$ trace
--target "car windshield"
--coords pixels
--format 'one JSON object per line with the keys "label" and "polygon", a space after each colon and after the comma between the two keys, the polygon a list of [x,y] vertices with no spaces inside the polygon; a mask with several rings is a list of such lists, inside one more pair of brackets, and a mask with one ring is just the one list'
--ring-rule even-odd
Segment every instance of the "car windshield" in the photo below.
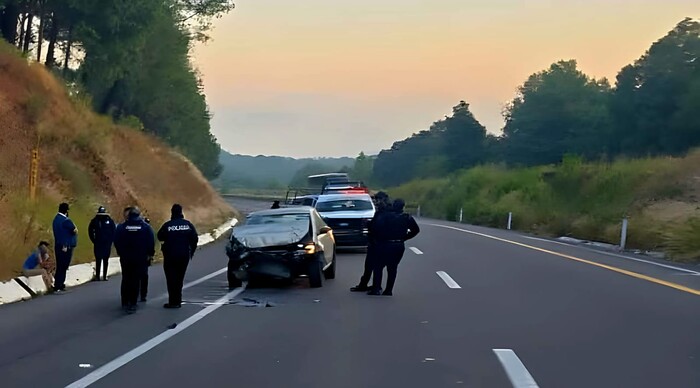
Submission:
{"label": "car windshield", "polygon": [[357,199],[355,200],[341,200],[329,201],[321,202],[317,204],[316,208],[318,212],[350,211],[363,211],[372,210],[372,203],[367,200],[361,200]]}
{"label": "car windshield", "polygon": [[254,215],[248,218],[247,223],[249,225],[263,225],[267,224],[282,225],[288,225],[293,228],[298,229],[308,229],[310,220],[309,214],[305,213],[295,213],[293,214],[280,214],[258,215]]}

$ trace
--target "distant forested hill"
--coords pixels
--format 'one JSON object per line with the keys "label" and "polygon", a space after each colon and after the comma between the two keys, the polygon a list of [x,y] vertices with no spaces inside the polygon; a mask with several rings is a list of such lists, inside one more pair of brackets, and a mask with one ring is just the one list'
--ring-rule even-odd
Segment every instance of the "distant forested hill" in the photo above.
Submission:
{"label": "distant forested hill", "polygon": [[231,154],[223,150],[220,154],[219,161],[223,168],[221,175],[212,183],[219,188],[236,188],[271,189],[287,187],[295,180],[294,184],[304,184],[299,181],[299,172],[303,175],[326,172],[345,171],[353,167],[355,159],[351,158],[308,158],[298,159],[276,156],[254,156]]}

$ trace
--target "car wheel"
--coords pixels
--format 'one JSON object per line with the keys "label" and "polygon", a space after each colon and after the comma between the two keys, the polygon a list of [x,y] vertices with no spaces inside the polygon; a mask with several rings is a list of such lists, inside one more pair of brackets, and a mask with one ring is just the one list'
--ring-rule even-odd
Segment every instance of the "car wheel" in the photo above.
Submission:
{"label": "car wheel", "polygon": [[320,260],[314,260],[309,263],[308,275],[309,279],[310,287],[314,288],[318,288],[323,286],[323,273],[322,268],[323,266]]}
{"label": "car wheel", "polygon": [[227,271],[227,277],[229,288],[234,288],[242,286],[242,280],[245,280],[245,276],[239,271],[240,265],[232,262],[233,261],[229,260]]}
{"label": "car wheel", "polygon": [[324,275],[325,279],[335,279],[336,273],[336,257],[335,252],[334,252],[331,265],[324,271]]}

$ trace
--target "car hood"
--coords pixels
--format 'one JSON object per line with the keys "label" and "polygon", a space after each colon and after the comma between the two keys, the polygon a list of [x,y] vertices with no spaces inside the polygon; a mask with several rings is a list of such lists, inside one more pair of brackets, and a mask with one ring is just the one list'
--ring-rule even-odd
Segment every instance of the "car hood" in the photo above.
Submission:
{"label": "car hood", "polygon": [[325,212],[319,213],[323,218],[334,219],[366,219],[374,217],[374,210],[368,210],[366,211],[345,211]]}
{"label": "car hood", "polygon": [[268,224],[266,225],[244,225],[233,229],[233,236],[243,245],[247,248],[254,249],[268,247],[274,247],[292,244],[300,242],[308,233],[308,223],[305,228],[301,225],[297,226]]}

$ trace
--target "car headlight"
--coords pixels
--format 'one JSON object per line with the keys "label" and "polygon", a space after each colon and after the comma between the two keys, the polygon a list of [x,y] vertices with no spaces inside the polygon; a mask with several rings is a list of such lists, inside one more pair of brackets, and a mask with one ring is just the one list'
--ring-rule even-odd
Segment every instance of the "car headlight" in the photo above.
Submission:
{"label": "car headlight", "polygon": [[316,247],[315,243],[309,243],[307,244],[299,244],[298,247],[303,250],[306,254],[315,254],[316,252]]}

